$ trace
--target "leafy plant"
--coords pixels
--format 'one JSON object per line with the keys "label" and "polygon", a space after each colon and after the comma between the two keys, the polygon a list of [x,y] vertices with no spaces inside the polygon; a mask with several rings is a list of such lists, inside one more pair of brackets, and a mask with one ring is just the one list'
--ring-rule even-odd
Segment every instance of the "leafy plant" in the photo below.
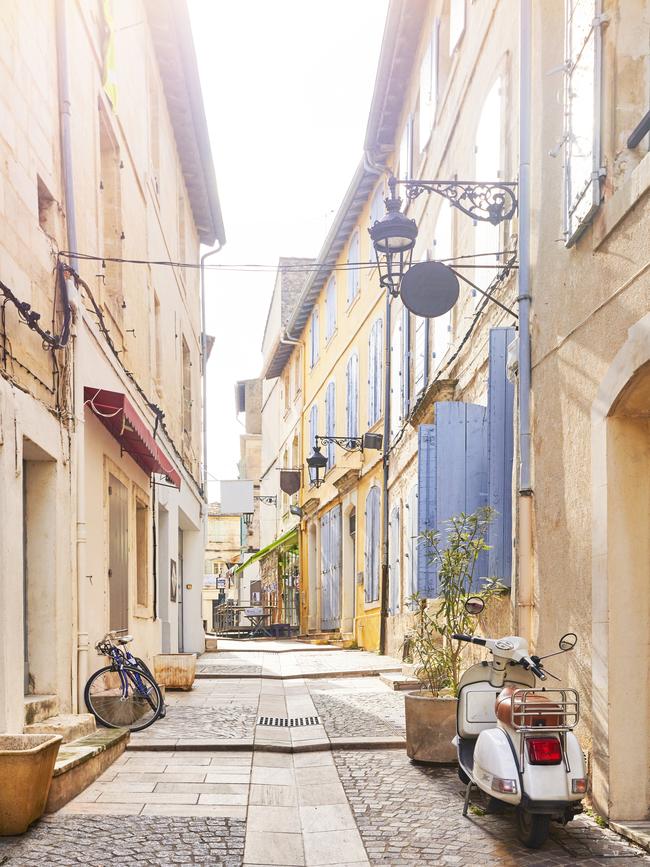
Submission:
{"label": "leafy plant", "polygon": [[494,516],[494,509],[484,507],[471,514],[462,513],[446,522],[446,531],[431,530],[421,533],[421,546],[429,563],[436,563],[438,568],[438,599],[433,607],[429,608],[425,599],[414,597],[418,605],[415,627],[411,637],[411,651],[416,664],[416,675],[426,689],[437,695],[444,688],[457,695],[463,647],[461,643],[452,639],[454,633],[473,635],[478,627],[477,618],[465,611],[465,601],[470,596],[478,596],[487,603],[492,597],[503,594],[507,589],[498,578],[484,578],[482,587],[476,588],[475,570],[481,553],[490,549],[485,540],[489,525]]}

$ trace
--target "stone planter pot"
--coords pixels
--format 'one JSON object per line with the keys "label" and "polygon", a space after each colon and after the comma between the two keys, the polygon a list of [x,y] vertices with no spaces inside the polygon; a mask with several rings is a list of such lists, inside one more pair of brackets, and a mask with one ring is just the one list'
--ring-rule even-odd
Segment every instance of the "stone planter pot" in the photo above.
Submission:
{"label": "stone planter pot", "polygon": [[190,653],[178,653],[176,654],[159,654],[154,657],[154,676],[158,683],[168,689],[191,690],[194,682],[196,670],[196,654]]}
{"label": "stone planter pot", "polygon": [[456,719],[457,699],[449,697],[436,697],[420,691],[405,694],[405,707],[407,754],[412,760],[423,762],[448,764],[456,761],[456,750],[452,742],[456,732]]}
{"label": "stone planter pot", "polygon": [[62,739],[61,735],[41,734],[0,735],[0,836],[23,834],[31,824],[43,814],[49,793],[55,763]]}

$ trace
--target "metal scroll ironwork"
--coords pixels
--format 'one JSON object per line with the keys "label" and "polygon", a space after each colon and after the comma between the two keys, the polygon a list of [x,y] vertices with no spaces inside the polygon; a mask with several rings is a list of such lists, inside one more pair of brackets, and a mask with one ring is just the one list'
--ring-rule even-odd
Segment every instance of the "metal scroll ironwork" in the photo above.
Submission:
{"label": "metal scroll ironwork", "polygon": [[434,192],[446,198],[450,204],[475,220],[487,222],[496,225],[512,218],[516,212],[518,203],[516,194],[517,182],[485,182],[410,180],[397,180],[396,183],[405,187],[406,197],[412,201],[424,192]]}

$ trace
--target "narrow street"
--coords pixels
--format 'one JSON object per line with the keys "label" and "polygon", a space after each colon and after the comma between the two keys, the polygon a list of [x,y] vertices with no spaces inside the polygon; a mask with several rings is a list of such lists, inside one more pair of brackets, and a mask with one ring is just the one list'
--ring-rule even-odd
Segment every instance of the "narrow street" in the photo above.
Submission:
{"label": "narrow street", "polygon": [[466,820],[461,814],[464,790],[454,769],[412,764],[405,755],[403,695],[386,685],[377,674],[400,669],[397,660],[361,651],[347,651],[286,641],[220,642],[221,652],[201,656],[196,684],[189,693],[168,693],[168,716],[144,732],[132,736],[128,749],[98,780],[57,813],[44,817],[22,838],[0,838],[0,864],[18,867],[33,865],[131,865],[192,864],[231,867],[273,865],[292,867],[387,865],[589,865],[650,863],[650,856],[583,816],[564,829],[554,825],[550,841],[539,851],[524,850],[517,841],[513,817],[485,815],[479,805]]}

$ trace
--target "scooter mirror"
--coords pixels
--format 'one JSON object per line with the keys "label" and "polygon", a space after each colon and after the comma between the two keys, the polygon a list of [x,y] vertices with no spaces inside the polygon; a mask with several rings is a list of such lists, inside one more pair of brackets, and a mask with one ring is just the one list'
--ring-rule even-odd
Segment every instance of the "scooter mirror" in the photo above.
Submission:
{"label": "scooter mirror", "polygon": [[559,644],[560,650],[565,651],[572,650],[575,646],[577,642],[577,635],[574,633],[568,633],[560,638]]}
{"label": "scooter mirror", "polygon": [[469,614],[473,615],[477,615],[481,613],[484,609],[485,605],[484,600],[476,596],[471,596],[473,597],[468,597],[464,604],[465,611]]}

